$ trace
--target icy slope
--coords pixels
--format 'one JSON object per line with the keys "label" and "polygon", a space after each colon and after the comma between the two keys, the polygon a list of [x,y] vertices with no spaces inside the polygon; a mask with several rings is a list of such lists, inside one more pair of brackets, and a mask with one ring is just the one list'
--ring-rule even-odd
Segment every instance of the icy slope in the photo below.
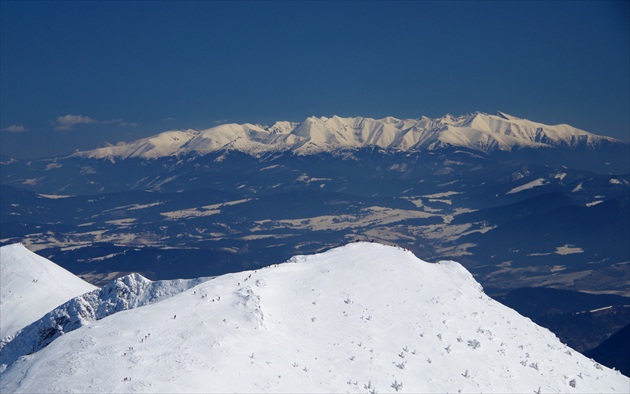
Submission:
{"label": "icy slope", "polygon": [[61,305],[18,332],[12,340],[0,342],[0,371],[21,356],[30,354],[40,350],[48,345],[60,336],[95,321],[124,310],[132,309],[160,301],[169,298],[205,281],[210,278],[170,280],[152,282],[137,273],[116,279],[101,289],[97,289],[74,298]]}
{"label": "icy slope", "polygon": [[295,257],[290,262],[264,269],[221,276],[208,281],[164,301],[117,313],[60,337],[43,350],[18,360],[1,374],[1,392],[396,392],[570,392],[628,392],[629,379],[600,365],[561,344],[553,334],[484,295],[481,288],[464,268],[455,262],[424,263],[405,250],[375,244],[355,243],[317,255]]}
{"label": "icy slope", "polygon": [[369,118],[310,117],[300,123],[277,122],[270,127],[250,124],[226,124],[202,131],[168,131],[152,137],[74,154],[81,157],[100,158],[123,158],[135,157],[153,159],[160,157],[193,154],[201,155],[216,151],[235,150],[255,156],[264,152],[289,151],[298,154],[311,154],[369,147],[402,151],[412,151],[429,150],[447,146],[462,147],[485,152],[496,150],[510,150],[516,147],[559,147],[596,146],[602,143],[620,143],[612,138],[598,136],[567,125],[547,125],[519,118],[499,112],[495,115],[476,113],[455,118],[449,115],[435,119],[424,118],[403,120],[390,117],[377,120]]}
{"label": "icy slope", "polygon": [[10,339],[18,330],[35,321],[54,308],[72,298],[95,289],[96,287],[84,281],[73,274],[42,257],[28,250],[21,243],[0,247],[0,340]]}

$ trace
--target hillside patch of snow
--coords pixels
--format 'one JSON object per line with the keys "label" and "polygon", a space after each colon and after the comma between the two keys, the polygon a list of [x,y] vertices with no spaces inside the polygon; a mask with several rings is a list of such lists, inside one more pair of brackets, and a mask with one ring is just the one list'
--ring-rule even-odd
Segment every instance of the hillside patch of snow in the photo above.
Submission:
{"label": "hillside patch of snow", "polygon": [[61,199],[73,197],[72,195],[64,195],[46,194],[38,194],[39,197],[50,199]]}
{"label": "hillside patch of snow", "polygon": [[235,205],[247,202],[252,199],[242,199],[233,201],[215,204],[208,205],[204,206],[174,211],[164,212],[160,214],[168,219],[177,219],[210,216],[221,213],[221,207]]}
{"label": "hillside patch of snow", "polygon": [[556,251],[554,252],[555,254],[564,255],[574,254],[579,253],[583,253],[584,251],[582,248],[567,244],[562,246],[556,247]]}
{"label": "hillside patch of snow", "polygon": [[536,187],[543,186],[549,184],[549,183],[550,182],[543,178],[539,178],[535,180],[514,188],[507,192],[506,195],[508,194],[512,194],[516,193]]}

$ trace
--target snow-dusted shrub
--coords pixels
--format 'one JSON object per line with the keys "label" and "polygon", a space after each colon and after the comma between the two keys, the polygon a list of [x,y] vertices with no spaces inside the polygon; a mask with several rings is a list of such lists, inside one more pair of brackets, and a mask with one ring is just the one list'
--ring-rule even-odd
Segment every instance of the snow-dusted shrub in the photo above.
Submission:
{"label": "snow-dusted shrub", "polygon": [[480,348],[481,344],[479,341],[475,340],[468,340],[467,342],[468,346],[473,348],[474,349]]}

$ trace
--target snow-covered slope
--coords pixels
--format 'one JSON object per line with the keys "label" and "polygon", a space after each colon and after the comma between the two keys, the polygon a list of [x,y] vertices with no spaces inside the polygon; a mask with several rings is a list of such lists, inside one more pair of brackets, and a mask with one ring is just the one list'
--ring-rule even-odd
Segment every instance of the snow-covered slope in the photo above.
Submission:
{"label": "snow-covered slope", "polygon": [[117,279],[100,289],[94,290],[74,298],[61,305],[16,333],[12,340],[0,342],[0,371],[21,356],[33,353],[45,347],[60,336],[95,321],[121,311],[137,308],[169,298],[205,281],[210,278],[169,280],[153,282],[138,274],[131,274]]}
{"label": "snow-covered slope", "polygon": [[629,379],[598,364],[561,344],[553,334],[486,296],[470,274],[456,262],[426,263],[404,250],[376,244],[355,243],[317,255],[295,257],[286,263],[259,270],[219,276],[163,301],[111,315],[60,337],[37,353],[18,359],[1,374],[1,392],[447,392],[628,392]]}
{"label": "snow-covered slope", "polygon": [[13,337],[16,332],[35,321],[54,308],[72,298],[97,288],[48,260],[28,250],[21,243],[0,247],[0,340],[7,340]]}
{"label": "snow-covered slope", "polygon": [[377,120],[369,118],[311,117],[300,123],[278,122],[270,127],[250,124],[226,124],[205,130],[167,131],[156,136],[79,153],[74,156],[96,158],[125,158],[134,157],[150,159],[189,154],[201,155],[222,150],[234,150],[253,155],[277,151],[291,151],[297,154],[309,154],[367,147],[375,147],[390,150],[412,151],[432,149],[448,146],[463,147],[486,152],[497,150],[510,150],[515,147],[556,147],[597,146],[603,142],[618,143],[613,138],[598,136],[564,124],[551,126],[519,118],[499,112],[495,115],[476,113],[455,118],[449,115],[436,119],[422,118],[402,120],[390,117]]}

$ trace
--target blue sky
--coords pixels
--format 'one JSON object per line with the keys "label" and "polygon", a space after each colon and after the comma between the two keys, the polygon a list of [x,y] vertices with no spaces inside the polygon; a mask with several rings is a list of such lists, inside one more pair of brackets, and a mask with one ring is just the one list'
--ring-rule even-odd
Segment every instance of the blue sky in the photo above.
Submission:
{"label": "blue sky", "polygon": [[203,129],[225,122],[269,124],[277,120],[301,121],[309,116],[350,116],[414,118],[425,116],[459,115],[476,111],[493,113],[498,110],[548,124],[567,123],[588,131],[629,141],[630,125],[630,56],[628,2],[515,2],[375,2],[148,2],[113,1],[109,2],[15,2],[2,0],[0,16],[0,152],[14,157],[29,158],[59,155],[109,142],[136,139],[170,129],[192,128]]}

